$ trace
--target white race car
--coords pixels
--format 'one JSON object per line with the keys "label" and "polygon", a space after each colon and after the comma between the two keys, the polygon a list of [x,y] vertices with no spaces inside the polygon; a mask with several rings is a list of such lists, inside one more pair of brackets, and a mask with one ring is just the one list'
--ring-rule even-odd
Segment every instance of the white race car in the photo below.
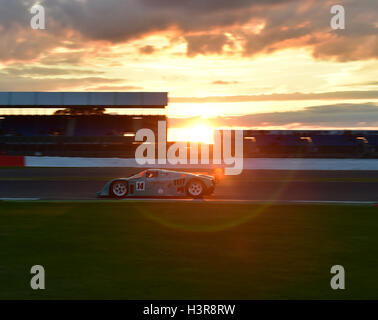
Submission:
{"label": "white race car", "polygon": [[159,169],[149,169],[127,178],[116,178],[106,183],[102,190],[97,193],[98,197],[124,198],[129,197],[151,197],[149,196],[170,197],[175,196],[179,197],[188,196],[194,198],[200,198],[206,195],[210,195],[214,192],[215,186],[215,177],[208,175],[174,171]]}

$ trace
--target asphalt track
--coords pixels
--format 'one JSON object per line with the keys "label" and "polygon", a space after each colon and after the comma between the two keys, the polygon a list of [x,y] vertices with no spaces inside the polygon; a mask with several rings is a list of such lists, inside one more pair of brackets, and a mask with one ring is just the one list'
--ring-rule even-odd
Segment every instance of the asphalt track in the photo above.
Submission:
{"label": "asphalt track", "polygon": [[[225,176],[216,187],[216,191],[209,199],[224,201],[226,200],[267,201],[313,201],[378,202],[378,171],[284,171],[262,170],[258,171],[244,170],[242,174],[237,176]],[[96,199],[95,193],[100,190],[107,180],[118,177],[126,177],[141,170],[134,168],[12,168],[1,168],[0,173],[0,199],[11,198],[31,198],[45,200],[92,200]]]}

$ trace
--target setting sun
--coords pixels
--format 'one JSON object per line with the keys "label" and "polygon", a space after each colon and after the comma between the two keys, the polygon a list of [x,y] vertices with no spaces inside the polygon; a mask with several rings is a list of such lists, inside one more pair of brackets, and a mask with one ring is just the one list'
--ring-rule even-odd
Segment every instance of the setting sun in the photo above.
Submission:
{"label": "setting sun", "polygon": [[210,126],[201,124],[203,125],[196,125],[191,127],[177,128],[172,128],[168,129],[168,141],[178,141],[195,142],[200,143],[213,144],[214,139],[213,135],[215,129]]}

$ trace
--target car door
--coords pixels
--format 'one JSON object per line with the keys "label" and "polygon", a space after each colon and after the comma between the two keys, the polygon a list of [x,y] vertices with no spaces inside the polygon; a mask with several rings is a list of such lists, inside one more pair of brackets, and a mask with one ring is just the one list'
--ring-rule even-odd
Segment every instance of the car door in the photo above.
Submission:
{"label": "car door", "polygon": [[169,173],[168,171],[161,170],[151,171],[152,174],[148,173],[146,176],[146,186],[148,195],[157,196],[169,196],[176,195],[176,194],[173,189],[173,181],[172,177]]}

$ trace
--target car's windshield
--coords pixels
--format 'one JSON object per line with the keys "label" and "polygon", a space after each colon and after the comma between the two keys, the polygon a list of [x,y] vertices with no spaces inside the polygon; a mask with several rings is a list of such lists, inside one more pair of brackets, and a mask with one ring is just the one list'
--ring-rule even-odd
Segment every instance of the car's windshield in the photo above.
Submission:
{"label": "car's windshield", "polygon": [[147,171],[146,173],[146,177],[149,178],[154,178],[158,177],[158,171]]}
{"label": "car's windshield", "polygon": [[143,171],[130,177],[130,178],[134,179],[138,178],[142,178],[144,176],[148,178],[154,178],[158,177],[159,173],[158,171],[154,171],[147,170]]}

